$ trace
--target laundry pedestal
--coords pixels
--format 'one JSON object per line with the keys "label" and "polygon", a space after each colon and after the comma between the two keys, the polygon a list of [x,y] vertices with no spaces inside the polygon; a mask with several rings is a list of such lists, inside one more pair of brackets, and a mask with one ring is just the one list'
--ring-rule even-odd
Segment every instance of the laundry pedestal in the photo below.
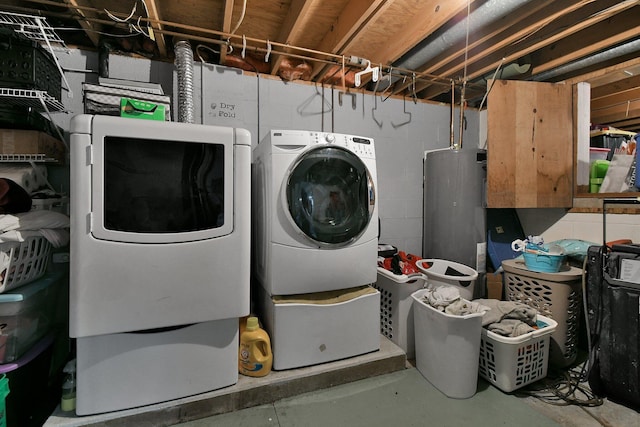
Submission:
{"label": "laundry pedestal", "polygon": [[76,415],[84,415],[102,413],[147,405],[211,391],[238,383],[237,361],[238,353],[238,317],[194,324],[180,327],[162,328],[156,331],[132,332],[77,338],[77,384]]}
{"label": "laundry pedestal", "polygon": [[380,293],[370,286],[365,286],[335,291],[285,296],[271,296],[261,286],[257,286],[261,308],[260,318],[271,338],[274,370],[283,370],[319,364],[355,356],[379,350],[380,346],[379,311]]}

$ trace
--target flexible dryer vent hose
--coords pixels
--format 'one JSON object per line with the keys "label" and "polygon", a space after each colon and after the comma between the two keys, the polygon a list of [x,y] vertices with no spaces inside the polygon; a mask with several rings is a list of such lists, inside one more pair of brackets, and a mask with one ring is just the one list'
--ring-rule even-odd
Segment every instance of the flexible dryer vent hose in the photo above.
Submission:
{"label": "flexible dryer vent hose", "polygon": [[194,123],[194,118],[195,114],[194,110],[193,91],[193,52],[190,43],[185,40],[180,40],[174,45],[175,59],[175,65],[177,70],[178,82],[178,122]]}

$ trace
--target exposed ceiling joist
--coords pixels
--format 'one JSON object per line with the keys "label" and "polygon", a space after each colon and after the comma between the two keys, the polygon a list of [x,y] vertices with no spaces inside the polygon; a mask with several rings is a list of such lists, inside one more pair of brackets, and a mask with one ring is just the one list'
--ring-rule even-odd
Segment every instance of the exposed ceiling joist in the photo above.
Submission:
{"label": "exposed ceiling joist", "polygon": [[158,22],[163,20],[160,14],[157,3],[157,0],[146,0],[146,3],[149,17],[151,21],[150,28],[151,34],[153,35],[152,39],[157,43],[158,51],[161,56],[166,56],[167,54],[166,44],[164,35],[159,31],[156,35],[153,31],[154,28],[161,31],[163,26]]}
{"label": "exposed ceiling joist", "polygon": [[94,28],[92,24],[86,20],[86,16],[84,11],[78,8],[78,4],[77,0],[64,0],[65,3],[69,5],[72,9],[77,11],[78,17],[78,23],[85,32],[87,37],[92,43],[95,48],[99,45],[99,37],[98,33]]}
{"label": "exposed ceiling joist", "polygon": [[[298,45],[302,33],[307,24],[307,20],[311,17],[308,12],[318,5],[321,0],[293,0],[290,8],[285,18],[281,29],[275,41],[286,44]],[[276,75],[280,69],[284,56],[278,54],[272,67],[271,74]]]}
{"label": "exposed ceiling joist", "polygon": [[[464,85],[469,106],[477,106],[485,89],[481,83],[501,66],[501,73],[496,77],[541,81],[587,81],[591,85],[595,109],[608,112],[604,119],[640,130],[634,119],[638,80],[634,62],[640,54],[640,0],[423,0],[260,0],[190,0],[183,2],[168,0],[52,0],[0,0],[0,10],[28,12],[49,18],[56,26],[70,31],[60,32],[68,46],[95,49],[104,43],[115,51],[138,53],[157,60],[173,61],[173,38],[184,38],[196,42],[195,49],[212,46],[207,56],[196,55],[198,59],[225,64],[284,77],[283,59],[295,59],[312,65],[313,71],[293,78],[338,85],[347,90],[355,87],[352,76],[370,61],[387,75],[392,69],[393,94],[412,97],[414,74],[417,99],[426,101],[451,102]],[[359,90],[373,90],[375,86],[365,75]],[[260,69],[240,63],[258,57]],[[225,59],[232,47],[235,63]],[[128,17],[135,26],[131,27],[120,21]],[[246,48],[247,58],[237,55]],[[148,29],[152,29],[155,40],[149,38]]]}

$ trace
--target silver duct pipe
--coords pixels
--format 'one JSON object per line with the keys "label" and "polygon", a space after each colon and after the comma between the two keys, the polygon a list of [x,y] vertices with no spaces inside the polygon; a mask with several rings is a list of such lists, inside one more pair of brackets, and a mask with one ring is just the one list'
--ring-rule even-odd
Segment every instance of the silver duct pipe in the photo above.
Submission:
{"label": "silver duct pipe", "polygon": [[195,123],[195,113],[193,97],[193,52],[190,43],[185,40],[180,40],[174,44],[175,59],[174,63],[177,69],[178,81],[178,122]]}
{"label": "silver duct pipe", "polygon": [[640,52],[640,39],[635,40],[617,47],[608,49],[602,52],[583,59],[572,62],[548,71],[536,75],[530,80],[537,81],[545,81],[553,78],[557,76],[571,72],[581,68],[601,62],[621,56],[634,53]]}
{"label": "silver duct pipe", "polygon": [[[415,48],[406,54],[407,59],[402,59],[393,65],[397,67],[411,69],[416,69],[443,52],[449,49],[461,41],[465,40],[467,28],[467,22],[464,20],[454,26],[448,29],[435,40],[422,42]],[[528,3],[532,3],[536,0],[488,0],[471,13],[469,20],[469,32],[472,33],[489,24],[505,17],[519,8]]]}

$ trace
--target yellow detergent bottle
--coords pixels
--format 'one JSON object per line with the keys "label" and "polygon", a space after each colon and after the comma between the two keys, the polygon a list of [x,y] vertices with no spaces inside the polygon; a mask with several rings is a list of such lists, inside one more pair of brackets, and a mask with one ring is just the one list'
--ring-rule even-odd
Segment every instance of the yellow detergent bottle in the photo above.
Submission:
{"label": "yellow detergent bottle", "polygon": [[260,328],[257,317],[252,316],[247,319],[245,330],[240,334],[239,356],[238,363],[239,373],[247,376],[258,377],[266,376],[271,371],[273,358],[271,350],[271,345],[269,336],[264,330]]}

